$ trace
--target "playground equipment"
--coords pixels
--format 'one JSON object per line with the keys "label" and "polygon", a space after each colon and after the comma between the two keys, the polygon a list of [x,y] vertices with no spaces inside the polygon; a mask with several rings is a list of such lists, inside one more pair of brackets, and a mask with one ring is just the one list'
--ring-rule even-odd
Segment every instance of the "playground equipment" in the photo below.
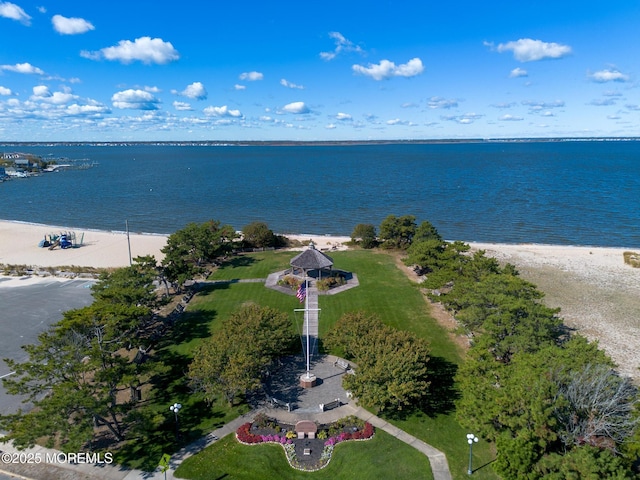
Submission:
{"label": "playground equipment", "polygon": [[45,235],[43,240],[40,241],[38,246],[42,248],[47,248],[53,251],[56,247],[60,247],[61,249],[76,248],[83,244],[84,233],[82,234],[79,242],[76,241],[76,233],[72,231],[70,232],[63,232],[59,234],[51,234]]}

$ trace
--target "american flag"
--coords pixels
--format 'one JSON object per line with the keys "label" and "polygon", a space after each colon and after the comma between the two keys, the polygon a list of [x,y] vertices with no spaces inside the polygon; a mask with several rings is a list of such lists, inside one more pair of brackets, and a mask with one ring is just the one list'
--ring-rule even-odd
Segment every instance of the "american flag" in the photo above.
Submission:
{"label": "american flag", "polygon": [[304,300],[306,296],[306,285],[305,283],[301,283],[296,293],[296,296],[299,300],[301,304]]}

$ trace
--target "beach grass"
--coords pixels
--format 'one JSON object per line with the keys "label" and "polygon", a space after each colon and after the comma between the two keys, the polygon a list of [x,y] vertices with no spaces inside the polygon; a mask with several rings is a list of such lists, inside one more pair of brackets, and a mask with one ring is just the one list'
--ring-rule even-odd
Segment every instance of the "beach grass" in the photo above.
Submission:
{"label": "beach grass", "polygon": [[[456,389],[451,380],[461,360],[458,349],[450,339],[446,330],[431,317],[423,295],[397,266],[395,257],[390,253],[376,251],[355,250],[332,253],[335,268],[355,272],[358,276],[360,286],[336,295],[320,296],[320,336],[324,335],[343,313],[362,310],[376,314],[386,323],[396,328],[410,331],[430,342],[432,353],[431,361],[434,377],[429,405],[422,409],[399,415],[382,415],[390,422],[446,453],[453,478],[466,478],[468,457],[467,432],[456,422],[453,402],[456,397]],[[220,328],[221,321],[248,301],[291,313],[292,322],[300,325],[303,319],[292,312],[301,306],[295,298],[266,288],[262,283],[249,283],[232,282],[207,286],[194,299],[187,312],[192,321],[180,323],[197,332],[177,336],[182,339],[170,347],[176,355],[189,357],[200,342]],[[211,279],[226,280],[264,278],[271,272],[285,269],[295,252],[264,252],[248,255],[214,272]],[[483,467],[473,473],[478,478],[497,479],[489,465],[494,458],[492,445],[482,441],[474,446],[474,468]]]}
{"label": "beach grass", "polygon": [[629,265],[635,268],[640,268],[640,254],[636,252],[630,251],[624,251],[623,254],[624,262]]}
{"label": "beach grass", "polygon": [[327,479],[338,480],[381,478],[406,479],[422,479],[429,480],[433,478],[427,457],[403,442],[382,431],[378,430],[373,438],[365,442],[345,442],[336,446],[331,460],[328,466],[314,473],[297,471],[288,465],[283,448],[274,444],[264,444],[249,446],[238,443],[233,436],[229,436],[208,447],[198,454],[186,459],[175,472],[176,478],[186,478],[194,480],[206,480],[214,478],[258,480],[269,480],[275,478],[286,480],[308,479],[321,480]]}

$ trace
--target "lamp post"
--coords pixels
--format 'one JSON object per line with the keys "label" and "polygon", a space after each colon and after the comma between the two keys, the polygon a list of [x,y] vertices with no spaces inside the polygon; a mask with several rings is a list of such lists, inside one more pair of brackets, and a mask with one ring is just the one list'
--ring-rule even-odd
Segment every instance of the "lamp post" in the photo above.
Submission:
{"label": "lamp post", "polygon": [[174,403],[174,404],[170,406],[170,411],[174,412],[176,425],[176,436],[178,436],[179,432],[179,426],[178,413],[179,411],[182,407],[182,405],[178,403]]}
{"label": "lamp post", "polygon": [[470,475],[473,473],[472,466],[472,451],[473,443],[477,443],[478,439],[474,434],[470,433],[465,437],[467,437],[467,441],[469,445],[469,456],[468,475]]}

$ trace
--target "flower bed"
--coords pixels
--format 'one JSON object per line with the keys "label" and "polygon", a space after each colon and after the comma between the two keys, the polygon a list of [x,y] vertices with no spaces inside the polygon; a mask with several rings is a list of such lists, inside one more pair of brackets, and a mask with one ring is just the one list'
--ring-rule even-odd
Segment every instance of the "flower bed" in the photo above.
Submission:
{"label": "flower bed", "polygon": [[[337,429],[343,430],[331,436],[324,442],[322,451],[319,457],[301,458],[296,451],[296,443],[304,444],[309,442],[309,439],[303,439],[291,438],[291,430],[285,434],[257,433],[251,433],[254,428],[254,423],[245,423],[236,430],[236,437],[239,442],[249,446],[262,443],[276,443],[282,446],[289,464],[294,469],[305,471],[315,471],[326,467],[330,462],[335,446],[341,442],[353,440],[368,440],[374,437],[374,427],[368,422],[358,422],[358,426],[363,423],[362,429],[356,426],[344,427],[349,422],[342,419],[328,428],[329,432],[335,433]],[[321,429],[319,433],[328,431],[325,429]],[[352,431],[344,431],[348,427]],[[261,432],[266,431],[262,427]]]}

